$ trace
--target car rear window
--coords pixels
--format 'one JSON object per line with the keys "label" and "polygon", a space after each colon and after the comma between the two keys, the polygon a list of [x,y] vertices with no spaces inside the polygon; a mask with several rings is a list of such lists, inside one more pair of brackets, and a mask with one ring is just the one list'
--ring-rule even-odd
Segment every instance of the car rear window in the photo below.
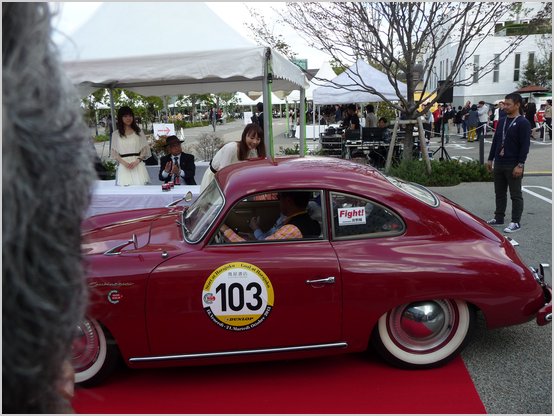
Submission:
{"label": "car rear window", "polygon": [[385,178],[392,184],[404,192],[432,207],[439,207],[439,200],[433,192],[421,185],[415,183],[411,183],[403,180],[396,177],[390,176],[382,173]]}

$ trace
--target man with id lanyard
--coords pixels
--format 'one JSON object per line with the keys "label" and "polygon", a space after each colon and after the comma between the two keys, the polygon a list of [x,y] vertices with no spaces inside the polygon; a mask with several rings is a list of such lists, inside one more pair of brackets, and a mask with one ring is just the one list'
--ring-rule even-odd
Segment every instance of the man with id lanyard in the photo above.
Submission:
{"label": "man with id lanyard", "polygon": [[515,232],[521,229],[520,222],[524,204],[522,193],[522,180],[526,158],[529,151],[531,127],[525,117],[520,117],[520,107],[522,103],[522,96],[516,93],[507,94],[504,101],[505,118],[499,120],[490,151],[487,166],[488,172],[493,172],[493,159],[494,161],[494,171],[493,176],[496,200],[495,218],[486,222],[490,225],[503,225],[507,202],[507,190],[509,189],[512,202],[512,219],[509,225],[505,228],[504,232]]}

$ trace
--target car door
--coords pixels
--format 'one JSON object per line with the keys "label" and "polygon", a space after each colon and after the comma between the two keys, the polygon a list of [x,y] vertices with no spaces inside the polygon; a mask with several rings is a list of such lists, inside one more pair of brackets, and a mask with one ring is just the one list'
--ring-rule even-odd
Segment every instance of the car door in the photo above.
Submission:
{"label": "car door", "polygon": [[[152,354],[163,355],[272,348],[329,343],[339,341],[341,337],[342,303],[342,287],[337,257],[327,237],[327,227],[325,223],[321,237],[307,240],[286,240],[251,242],[235,244],[210,244],[196,252],[176,257],[165,262],[152,273],[148,286],[146,304],[146,317],[149,341]],[[237,208],[235,212],[244,211]]]}

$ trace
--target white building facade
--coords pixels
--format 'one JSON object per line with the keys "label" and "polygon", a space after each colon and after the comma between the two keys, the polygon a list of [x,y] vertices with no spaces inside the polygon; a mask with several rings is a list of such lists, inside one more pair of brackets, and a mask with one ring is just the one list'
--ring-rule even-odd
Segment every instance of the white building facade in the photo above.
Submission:
{"label": "white building facade", "polygon": [[[474,67],[482,67],[498,58],[506,48],[511,39],[516,39],[511,36],[503,36],[503,32],[486,37],[477,48],[469,46],[468,50],[472,52],[471,56],[466,55],[465,65],[461,69],[455,81],[469,79],[468,83],[473,82],[470,86],[454,86],[452,106],[464,105],[469,100],[473,105],[482,100],[491,103],[499,99],[503,99],[506,95],[519,89],[517,85],[522,78],[524,69],[528,62],[544,58],[537,42],[542,35],[530,35],[501,63],[495,66],[493,70],[479,79],[474,74]],[[444,80],[450,71],[456,55],[457,48],[455,44],[454,46],[441,49],[438,53],[435,63],[436,74],[431,77],[431,86],[437,86],[438,80]]]}

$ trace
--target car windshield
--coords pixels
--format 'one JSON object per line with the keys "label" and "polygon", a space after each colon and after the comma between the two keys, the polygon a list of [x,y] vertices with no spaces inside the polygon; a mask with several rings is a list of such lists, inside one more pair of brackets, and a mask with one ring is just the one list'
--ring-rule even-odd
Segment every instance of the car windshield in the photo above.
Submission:
{"label": "car windshield", "polygon": [[224,198],[222,192],[214,179],[205,190],[192,205],[183,211],[183,224],[185,240],[190,243],[196,243],[202,239],[221,211],[224,205]]}
{"label": "car windshield", "polygon": [[407,182],[396,177],[390,176],[381,172],[386,179],[392,184],[403,191],[432,207],[439,207],[439,201],[432,191],[418,184]]}

